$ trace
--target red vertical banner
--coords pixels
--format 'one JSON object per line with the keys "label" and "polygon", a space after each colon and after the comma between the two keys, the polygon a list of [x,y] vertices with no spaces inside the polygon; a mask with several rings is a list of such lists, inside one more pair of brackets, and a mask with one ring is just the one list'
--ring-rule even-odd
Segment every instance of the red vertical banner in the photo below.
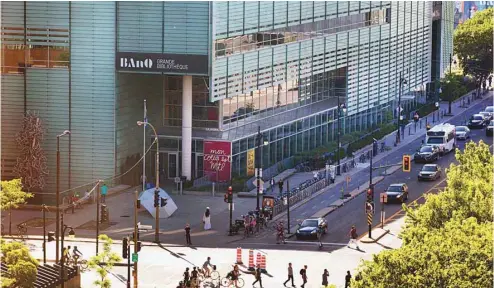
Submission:
{"label": "red vertical banner", "polygon": [[210,180],[215,182],[217,181],[221,182],[230,181],[231,177],[231,172],[232,146],[231,142],[225,141],[209,141],[205,140],[203,143],[203,159],[204,175],[210,175]]}

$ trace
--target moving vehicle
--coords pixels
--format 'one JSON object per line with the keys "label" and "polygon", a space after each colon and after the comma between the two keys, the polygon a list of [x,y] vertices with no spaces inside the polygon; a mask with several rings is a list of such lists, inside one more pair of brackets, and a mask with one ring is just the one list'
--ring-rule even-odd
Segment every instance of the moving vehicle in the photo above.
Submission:
{"label": "moving vehicle", "polygon": [[439,159],[439,152],[440,152],[438,147],[429,145],[424,145],[416,152],[414,156],[414,160],[416,163],[423,162],[423,163],[427,163],[435,161]]}
{"label": "moving vehicle", "polygon": [[485,125],[485,121],[484,116],[483,116],[479,114],[475,114],[471,116],[469,121],[468,122],[468,128],[473,129],[477,128],[478,129],[482,129]]}
{"label": "moving vehicle", "polygon": [[464,126],[457,126],[455,127],[456,131],[456,135],[458,140],[462,139],[465,140],[468,138],[470,138],[470,129],[468,127]]}
{"label": "moving vehicle", "polygon": [[488,125],[486,129],[486,136],[492,136],[493,134],[494,124],[494,120],[491,120]]}
{"label": "moving vehicle", "polygon": [[387,196],[387,203],[396,202],[400,202],[402,203],[408,200],[408,186],[404,183],[401,183],[397,184],[391,184],[387,189],[385,192]]}
{"label": "moving vehicle", "polygon": [[439,148],[439,153],[444,154],[451,151],[455,149],[456,145],[456,133],[455,126],[448,123],[443,123],[445,124],[440,124],[433,127],[433,128],[426,132],[426,140],[424,144],[434,146]]}
{"label": "moving vehicle", "polygon": [[308,218],[310,219],[305,219],[300,225],[296,231],[296,236],[297,240],[305,238],[309,238],[317,239],[317,232],[320,226],[322,229],[324,235],[326,233],[328,228],[326,220],[323,218]]}
{"label": "moving vehicle", "polygon": [[441,168],[439,165],[435,164],[425,164],[419,172],[418,175],[418,181],[425,180],[435,180],[440,178],[441,176]]}
{"label": "moving vehicle", "polygon": [[488,121],[492,120],[492,113],[484,111],[477,113],[481,115],[484,117],[484,120],[487,124],[488,122]]}
{"label": "moving vehicle", "polygon": [[487,106],[484,110],[485,112],[489,112],[494,114],[494,106]]}

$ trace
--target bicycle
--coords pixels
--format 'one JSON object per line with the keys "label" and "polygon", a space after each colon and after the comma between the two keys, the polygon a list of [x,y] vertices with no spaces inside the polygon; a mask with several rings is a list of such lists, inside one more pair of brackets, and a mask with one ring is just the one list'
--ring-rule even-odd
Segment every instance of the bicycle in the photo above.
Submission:
{"label": "bicycle", "polygon": [[72,265],[74,267],[79,267],[80,271],[83,272],[87,271],[88,269],[88,264],[87,260],[83,259],[79,260],[79,256],[75,254],[73,254],[69,259],[68,265]]}
{"label": "bicycle", "polygon": [[22,240],[23,242],[24,240],[24,236],[25,236],[27,232],[27,228],[25,223],[21,223],[23,224],[18,224],[17,227],[18,235]]}
{"label": "bicycle", "polygon": [[235,285],[234,282],[236,280],[232,280],[227,277],[224,277],[221,281],[221,286],[226,287],[232,287],[232,285],[234,285],[233,287],[237,287],[239,288],[244,286],[244,281],[242,278],[238,277],[236,281],[238,282]]}

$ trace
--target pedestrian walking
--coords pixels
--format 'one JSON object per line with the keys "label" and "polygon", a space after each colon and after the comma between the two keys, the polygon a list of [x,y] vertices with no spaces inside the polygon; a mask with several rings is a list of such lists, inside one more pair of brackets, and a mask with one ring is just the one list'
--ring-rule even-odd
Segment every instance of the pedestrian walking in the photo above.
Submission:
{"label": "pedestrian walking", "polygon": [[356,249],[359,250],[360,250],[358,246],[357,240],[358,236],[356,229],[357,228],[353,225],[349,233],[350,239],[350,240],[347,246],[348,247],[350,248],[350,244],[352,244],[352,243],[356,245]]}
{"label": "pedestrian walking", "polygon": [[302,278],[303,284],[302,283],[301,288],[304,288],[306,283],[307,283],[307,276],[306,272],[307,268],[307,265],[304,265],[304,269],[303,267],[300,271],[300,274]]}
{"label": "pedestrian walking", "polygon": [[324,271],[322,275],[322,283],[323,287],[327,287],[329,285],[328,283],[328,279],[329,273],[327,269],[324,269]]}
{"label": "pedestrian walking", "polygon": [[186,244],[188,245],[192,245],[191,241],[191,237],[190,232],[191,228],[189,224],[190,223],[186,223],[186,225],[184,229],[185,229],[186,239]]}
{"label": "pedestrian walking", "polygon": [[284,286],[286,286],[286,283],[290,281],[291,279],[292,287],[295,287],[294,283],[293,272],[292,263],[288,263],[288,279],[284,282]]}
{"label": "pedestrian walking", "polygon": [[255,272],[255,280],[252,284],[253,287],[257,282],[259,282],[261,288],[262,288],[262,283],[261,274],[260,265],[258,264],[256,269]]}
{"label": "pedestrian walking", "polygon": [[108,190],[108,188],[105,183],[104,183],[101,188],[101,199],[102,201],[100,202],[105,203],[106,201],[106,197]]}
{"label": "pedestrian walking", "polygon": [[184,281],[185,285],[189,285],[188,282],[189,284],[190,277],[189,268],[187,267],[183,275],[184,277]]}
{"label": "pedestrian walking", "polygon": [[204,212],[203,218],[204,230],[210,230],[211,228],[210,209],[211,208],[207,207],[205,213]]}
{"label": "pedestrian walking", "polygon": [[350,287],[351,277],[350,271],[347,271],[347,275],[345,277],[345,288],[349,288]]}
{"label": "pedestrian walking", "polygon": [[273,176],[270,181],[270,185],[271,193],[272,193],[274,192],[275,180]]}

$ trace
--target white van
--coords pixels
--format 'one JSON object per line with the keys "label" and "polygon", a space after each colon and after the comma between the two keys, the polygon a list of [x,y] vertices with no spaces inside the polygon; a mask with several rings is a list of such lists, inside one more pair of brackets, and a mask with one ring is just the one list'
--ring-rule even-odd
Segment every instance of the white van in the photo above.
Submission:
{"label": "white van", "polygon": [[455,149],[456,145],[456,135],[455,126],[448,123],[443,123],[445,124],[440,124],[435,126],[426,133],[426,139],[425,144],[438,147],[441,154],[447,153]]}

